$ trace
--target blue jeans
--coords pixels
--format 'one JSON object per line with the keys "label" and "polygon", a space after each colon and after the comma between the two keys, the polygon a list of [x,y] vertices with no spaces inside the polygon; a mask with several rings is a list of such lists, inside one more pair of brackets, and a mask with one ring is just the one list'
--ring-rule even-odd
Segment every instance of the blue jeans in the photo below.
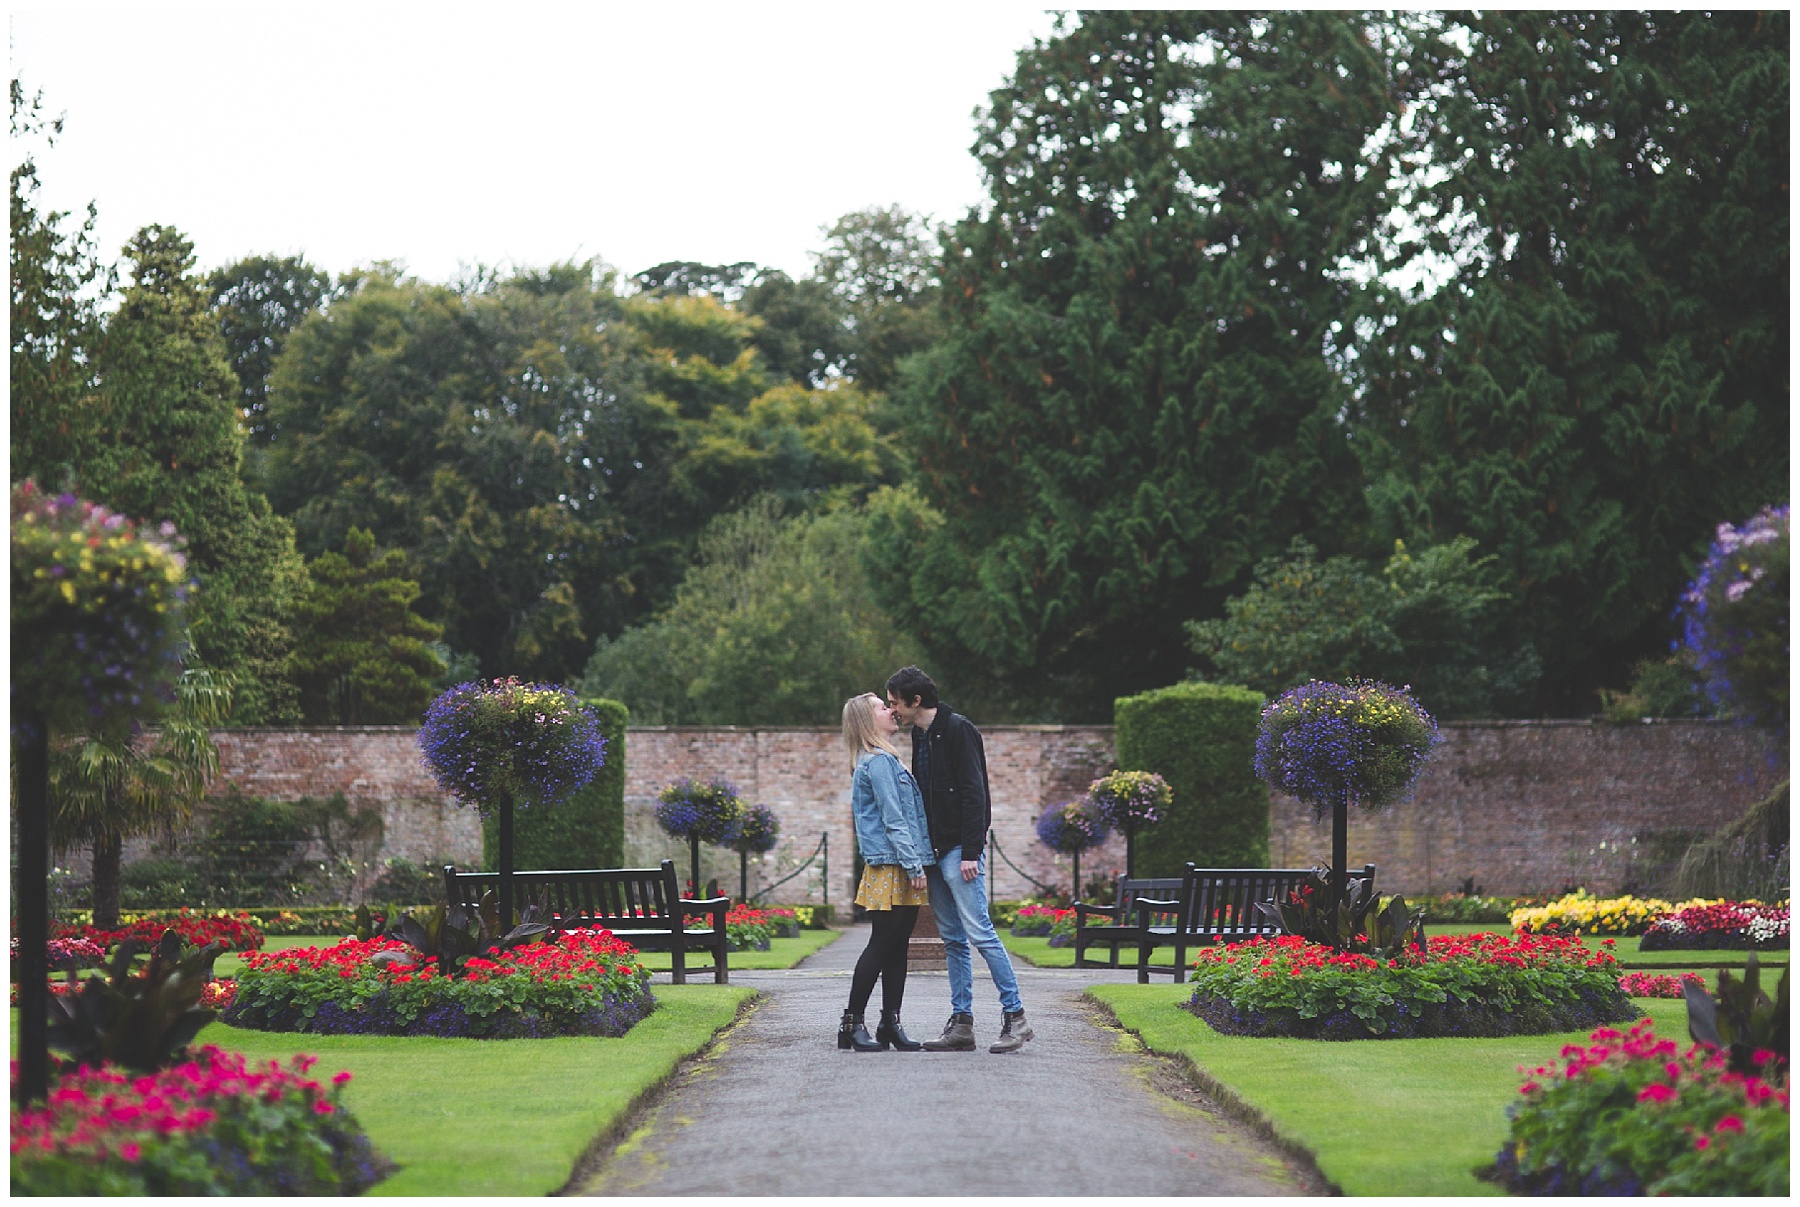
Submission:
{"label": "blue jeans", "polygon": [[1004,1012],[1013,1013],[1023,1011],[1016,978],[1009,956],[990,919],[987,906],[984,851],[980,872],[973,881],[963,881],[960,871],[961,847],[952,848],[936,864],[926,866],[929,898],[944,945],[954,1013],[973,1014],[973,973],[970,946],[980,951],[997,988]]}

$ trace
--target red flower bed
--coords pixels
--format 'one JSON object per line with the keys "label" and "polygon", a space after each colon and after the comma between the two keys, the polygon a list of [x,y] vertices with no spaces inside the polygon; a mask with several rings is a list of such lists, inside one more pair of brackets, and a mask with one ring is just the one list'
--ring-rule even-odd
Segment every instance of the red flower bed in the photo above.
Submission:
{"label": "red flower bed", "polygon": [[1679,999],[1684,996],[1683,982],[1688,981],[1704,986],[1704,979],[1697,974],[1687,972],[1679,977],[1640,972],[1625,973],[1620,979],[1620,987],[1628,996]]}
{"label": "red flower bed", "polygon": [[296,1055],[286,1068],[275,1062],[252,1067],[243,1055],[208,1045],[184,1063],[150,1075],[134,1076],[111,1066],[81,1068],[58,1077],[44,1106],[12,1113],[12,1192],[27,1194],[281,1194],[360,1193],[386,1173],[357,1124],[342,1111],[341,1088],[352,1075],[340,1071],[328,1088],[304,1075],[316,1058]]}
{"label": "red flower bed", "polygon": [[1701,949],[1767,949],[1788,947],[1790,911],[1788,904],[1770,906],[1755,902],[1726,902],[1687,907],[1653,922],[1644,933],[1640,949],[1645,951]]}
{"label": "red flower bed", "polygon": [[[237,981],[236,997],[222,1020],[233,1025],[276,1031],[296,1030],[336,1034],[392,1034],[492,1038],[530,1038],[560,1035],[621,1035],[655,1007],[637,950],[605,930],[563,931],[557,943],[535,943],[494,955],[464,959],[459,976],[445,977],[434,960],[422,960],[414,949],[396,939],[347,940],[329,947],[296,948],[250,955]],[[399,962],[376,964],[372,958],[386,951],[406,957]]]}
{"label": "red flower bed", "polygon": [[176,915],[142,918],[115,930],[101,930],[90,925],[74,926],[55,924],[52,937],[88,939],[106,949],[128,940],[137,940],[147,949],[159,942],[166,931],[173,930],[191,945],[202,946],[215,941],[224,944],[226,950],[244,952],[261,950],[265,940],[263,932],[246,912],[206,914],[183,910]]}
{"label": "red flower bed", "polygon": [[1491,1036],[1540,1033],[1629,1018],[1638,1013],[1618,987],[1618,965],[1606,939],[1599,950],[1587,948],[1579,937],[1481,933],[1429,936],[1427,951],[1385,960],[1315,944],[1297,935],[1255,939],[1204,949],[1194,961],[1192,1009],[1221,1033],[1334,1039],[1407,1038],[1447,1035]]}
{"label": "red flower bed", "polygon": [[1789,1102],[1787,1063],[1776,1052],[1755,1052],[1759,1076],[1730,1072],[1725,1054],[1695,1043],[1684,1050],[1674,1040],[1657,1040],[1651,1020],[1642,1020],[1625,1035],[1609,1027],[1593,1031],[1590,1046],[1570,1044],[1561,1049],[1562,1065],[1555,1061],[1528,1071],[1518,1099],[1508,1110],[1511,1130],[1494,1166],[1483,1175],[1516,1193],[1567,1195],[1784,1195],[1788,1194]]}

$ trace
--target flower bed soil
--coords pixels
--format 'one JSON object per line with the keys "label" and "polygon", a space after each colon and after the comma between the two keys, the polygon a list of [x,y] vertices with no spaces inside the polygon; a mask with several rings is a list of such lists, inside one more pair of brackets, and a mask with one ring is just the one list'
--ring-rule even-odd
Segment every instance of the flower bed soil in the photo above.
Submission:
{"label": "flower bed soil", "polygon": [[1338,952],[1293,935],[1231,944],[1203,951],[1195,961],[1194,992],[1186,1007],[1222,1034],[1333,1040],[1511,1036],[1575,1030],[1636,1018],[1640,1013],[1619,986],[1619,966],[1608,949],[1587,949],[1579,938],[1479,934],[1430,937],[1427,954],[1383,962],[1366,955]]}
{"label": "flower bed soil", "polygon": [[[220,1019],[230,1025],[270,1031],[301,1031],[319,1034],[420,1036],[493,1039],[623,1035],[655,1009],[648,973],[634,949],[606,932],[567,931],[557,944],[533,944],[494,956],[465,960],[461,977],[449,978],[403,943],[393,939],[352,940],[327,948],[295,948],[250,956],[238,980],[235,999]],[[397,952],[403,962],[379,964],[373,958],[382,952]]]}

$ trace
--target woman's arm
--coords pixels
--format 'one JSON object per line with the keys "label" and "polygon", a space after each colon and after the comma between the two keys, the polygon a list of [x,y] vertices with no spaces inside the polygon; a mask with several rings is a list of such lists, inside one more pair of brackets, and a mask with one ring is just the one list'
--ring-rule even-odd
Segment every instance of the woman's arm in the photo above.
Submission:
{"label": "woman's arm", "polygon": [[903,788],[898,760],[891,756],[879,755],[865,763],[869,771],[869,780],[881,818],[903,866],[911,878],[922,876],[926,860],[920,848],[920,837],[914,833],[904,806]]}

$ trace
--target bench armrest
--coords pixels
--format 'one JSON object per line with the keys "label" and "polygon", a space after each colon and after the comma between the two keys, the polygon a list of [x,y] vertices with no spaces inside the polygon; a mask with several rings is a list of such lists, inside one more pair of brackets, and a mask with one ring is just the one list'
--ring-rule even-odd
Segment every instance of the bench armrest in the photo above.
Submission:
{"label": "bench armrest", "polygon": [[1150,926],[1150,915],[1157,912],[1169,913],[1178,910],[1181,903],[1177,900],[1163,900],[1144,897],[1138,897],[1133,900],[1131,909],[1136,919],[1136,925],[1146,929]]}
{"label": "bench armrest", "polygon": [[1091,905],[1086,903],[1076,902],[1073,907],[1075,914],[1077,925],[1081,925],[1088,915],[1098,915],[1111,919],[1116,923],[1122,919],[1122,907],[1112,906]]}
{"label": "bench armrest", "polygon": [[699,899],[680,899],[677,903],[684,912],[703,912],[712,914],[715,928],[722,927],[724,917],[730,907],[730,898],[722,896],[713,898]]}

